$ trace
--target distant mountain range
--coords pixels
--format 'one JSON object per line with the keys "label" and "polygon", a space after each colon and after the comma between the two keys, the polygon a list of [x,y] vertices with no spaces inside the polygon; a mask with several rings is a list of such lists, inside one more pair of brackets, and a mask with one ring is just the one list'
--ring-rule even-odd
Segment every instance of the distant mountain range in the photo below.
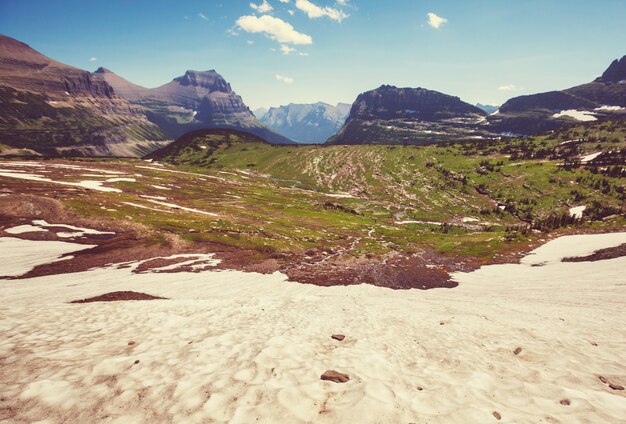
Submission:
{"label": "distant mountain range", "polygon": [[489,114],[493,113],[499,109],[499,106],[491,105],[486,105],[479,103],[477,103],[476,106],[477,107],[482,110]]}
{"label": "distant mountain range", "polygon": [[316,144],[322,143],[337,132],[343,125],[350,110],[350,104],[340,103],[335,106],[321,102],[312,104],[290,104],[285,106],[273,107],[268,110],[262,109],[255,112],[260,121],[276,132],[285,136],[299,143]]}
{"label": "distant mountain range", "polygon": [[252,112],[217,71],[188,71],[164,85],[150,89],[135,84],[102,67],[93,73],[63,64],[43,55],[20,41],[0,34],[0,151],[4,154],[79,155],[96,156],[140,156],[159,148],[186,133],[201,129],[221,128],[249,132],[273,144],[312,143],[347,144],[419,144],[534,134],[558,129],[586,121],[626,118],[626,56],[616,60],[594,81],[567,89],[512,98],[499,107],[479,104],[473,106],[456,97],[424,88],[400,88],[388,85],[360,94],[351,106],[341,103],[335,106],[324,103],[293,104]]}

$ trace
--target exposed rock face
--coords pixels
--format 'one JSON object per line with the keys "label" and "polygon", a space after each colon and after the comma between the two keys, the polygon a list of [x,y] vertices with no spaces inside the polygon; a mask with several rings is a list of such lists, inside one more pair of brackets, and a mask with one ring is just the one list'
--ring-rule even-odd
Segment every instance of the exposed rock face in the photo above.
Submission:
{"label": "exposed rock face", "polygon": [[196,110],[205,97],[214,93],[234,94],[229,83],[227,83],[223,77],[214,70],[204,72],[188,70],[183,76],[175,78],[173,81],[150,91],[150,97],[158,98],[179,106]]}
{"label": "exposed rock face", "polygon": [[[488,118],[489,126],[498,132],[510,132],[527,135],[560,128],[578,123],[575,114],[562,114],[563,111],[582,111],[599,120],[626,116],[625,110],[619,110],[619,107],[626,107],[626,56],[619,60],[615,60],[603,74],[592,82],[563,90],[516,97],[509,100],[499,108],[499,113]],[[612,106],[612,109],[605,106]]]}
{"label": "exposed rock face", "polygon": [[89,72],[63,64],[45,56],[24,43],[0,34],[0,84],[19,90],[26,90],[34,92],[45,93],[49,96],[87,96],[111,98],[114,96],[112,87],[101,81],[94,80]]}
{"label": "exposed rock face", "polygon": [[625,56],[618,60],[614,60],[604,73],[598,78],[593,82],[611,83],[615,83],[626,82],[626,56]]}
{"label": "exposed rock face", "polygon": [[458,98],[434,91],[422,88],[399,88],[383,84],[380,88],[359,95],[351,109],[350,119],[362,119],[366,120],[377,119],[393,119],[402,118],[415,119],[423,121],[438,121],[448,118],[468,117],[474,115],[484,116],[485,112],[478,108],[462,101]]}
{"label": "exposed rock face", "polygon": [[142,111],[125,100],[116,96],[113,88],[105,81],[94,77],[89,72],[63,64],[47,57],[23,43],[9,37],[0,35],[0,143],[20,149],[46,155],[59,155],[64,154],[106,156],[114,155],[131,156],[141,155],[162,144],[166,137],[156,126],[148,121]]}
{"label": "exposed rock face", "polygon": [[93,75],[98,75],[112,85],[117,93],[144,110],[148,118],[170,136],[176,138],[190,131],[208,128],[229,128],[251,132],[275,144],[290,144],[291,140],[272,131],[260,122],[245,104],[240,96],[233,91],[231,86],[216,70],[204,71],[188,71],[183,75],[160,87],[149,89],[138,86],[105,69],[100,69]]}
{"label": "exposed rock face", "polygon": [[347,122],[338,133],[326,142],[330,144],[422,144],[432,142],[464,138],[490,136],[481,126],[486,112],[455,97],[423,88],[400,88],[384,85],[377,89],[360,94],[353,104]]}
{"label": "exposed rock face", "polygon": [[95,80],[102,81],[113,87],[116,95],[127,100],[135,100],[140,99],[146,95],[149,91],[149,89],[140,86],[132,83],[119,76],[106,68],[99,67],[92,75]]}
{"label": "exposed rock face", "polygon": [[273,107],[266,111],[260,119],[263,123],[278,133],[283,135],[297,142],[313,144],[322,143],[337,132],[343,125],[350,110],[350,104],[340,103],[335,106],[321,102],[311,104],[290,104],[285,106]]}

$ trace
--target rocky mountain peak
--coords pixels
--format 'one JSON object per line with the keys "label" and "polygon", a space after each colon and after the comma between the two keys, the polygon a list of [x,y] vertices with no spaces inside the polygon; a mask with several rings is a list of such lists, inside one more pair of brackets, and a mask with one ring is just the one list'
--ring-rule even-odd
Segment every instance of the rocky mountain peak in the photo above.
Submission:
{"label": "rocky mountain peak", "polygon": [[438,120],[442,118],[467,114],[485,115],[486,113],[478,108],[462,101],[459,98],[423,88],[400,88],[390,85],[382,85],[377,89],[360,94],[352,107],[350,117],[362,119],[394,119],[406,117],[429,121]]}
{"label": "rocky mountain peak", "polygon": [[614,60],[604,73],[600,77],[595,80],[596,82],[613,83],[617,83],[622,81],[626,81],[626,56],[624,56],[618,60]]}
{"label": "rocky mountain peak", "polygon": [[113,72],[112,71],[108,69],[103,67],[100,67],[96,69],[94,73],[99,74],[97,73],[105,74],[103,73],[113,74]]}
{"label": "rocky mountain peak", "polygon": [[173,79],[178,83],[183,86],[201,87],[207,89],[211,92],[221,92],[228,93],[232,91],[230,84],[218,73],[214,70],[204,71],[187,70],[183,76]]}

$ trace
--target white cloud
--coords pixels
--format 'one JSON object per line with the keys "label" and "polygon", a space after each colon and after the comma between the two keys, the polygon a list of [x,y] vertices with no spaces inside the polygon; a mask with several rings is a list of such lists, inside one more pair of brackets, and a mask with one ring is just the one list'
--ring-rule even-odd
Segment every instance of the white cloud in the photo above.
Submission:
{"label": "white cloud", "polygon": [[507,85],[499,86],[498,89],[500,91],[508,91],[506,92],[516,91],[520,90],[520,88],[513,84],[509,84]]}
{"label": "white cloud", "polygon": [[264,1],[260,4],[250,3],[250,7],[259,13],[265,13],[269,12],[273,10],[273,7],[266,1],[268,0],[262,0]]}
{"label": "white cloud", "polygon": [[253,45],[256,43],[252,40],[248,40],[246,41],[248,45]]}
{"label": "white cloud", "polygon": [[294,10],[289,9],[288,11],[289,15],[294,16],[295,12]]}
{"label": "white cloud", "polygon": [[286,4],[290,2],[290,0],[279,0],[280,2]]}
{"label": "white cloud", "polygon": [[348,1],[349,0],[337,0],[337,2],[338,4],[343,6],[347,5]]}
{"label": "white cloud", "polygon": [[287,45],[284,44],[280,46],[280,50],[283,55],[288,55],[293,52],[297,52],[297,49],[290,47]]}
{"label": "white cloud", "polygon": [[271,39],[283,44],[291,44],[308,45],[313,43],[312,37],[306,34],[296,31],[292,25],[278,18],[267,15],[258,16],[246,15],[237,19],[236,26],[245,31],[251,33],[264,33]]}
{"label": "white cloud", "polygon": [[434,13],[430,12],[431,13],[427,13],[428,19],[428,25],[436,29],[438,29],[444,24],[448,23],[448,19],[441,17]]}
{"label": "white cloud", "polygon": [[294,79],[290,77],[285,76],[278,74],[276,74],[275,77],[277,80],[283,82],[287,84],[292,84],[294,81]]}
{"label": "white cloud", "polygon": [[321,7],[313,3],[309,0],[296,0],[295,5],[296,8],[304,12],[309,18],[313,19],[322,17],[326,16],[332,20],[339,22],[348,17],[349,15],[342,11],[342,10],[329,7]]}
{"label": "white cloud", "polygon": [[97,57],[92,57],[94,56],[90,57],[89,61],[92,62],[93,62],[97,61]]}
{"label": "white cloud", "polygon": [[199,14],[198,12],[198,17],[202,19],[202,20],[209,21],[208,17],[201,12]]}

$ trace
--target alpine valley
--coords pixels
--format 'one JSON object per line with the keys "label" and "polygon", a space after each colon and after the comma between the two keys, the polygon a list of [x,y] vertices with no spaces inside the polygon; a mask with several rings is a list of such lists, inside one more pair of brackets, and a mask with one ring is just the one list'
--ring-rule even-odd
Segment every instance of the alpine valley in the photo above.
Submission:
{"label": "alpine valley", "polygon": [[[0,392],[0,423],[437,423],[624,423],[626,406],[626,56],[601,69],[571,75],[594,80],[574,87],[507,99],[491,73],[482,103],[423,87],[445,80],[419,78],[447,65],[455,80],[449,87],[467,95],[473,68],[521,66],[561,43],[562,57],[580,65],[583,45],[542,36],[579,3],[595,13],[557,28],[577,31],[609,25],[620,10],[589,2],[406,2],[406,9],[423,9],[423,25],[407,22],[398,2],[291,0],[141,2],[137,1],[77,2],[25,0],[0,5],[0,23],[10,26],[14,19],[34,34],[23,39],[73,64],[92,64],[94,72],[63,64],[8,36],[0,36]],[[533,27],[524,26],[519,53],[498,21],[510,15],[511,34],[522,16],[516,11],[531,4]],[[615,54],[611,36],[624,36],[623,20],[595,40],[594,49],[609,45],[592,67]],[[547,25],[539,25],[556,3],[560,6]],[[266,106],[252,111],[227,80],[228,76],[251,106]],[[139,84],[123,78],[139,66]],[[100,67],[106,57],[119,73]],[[508,75],[503,83],[525,84]]]}

